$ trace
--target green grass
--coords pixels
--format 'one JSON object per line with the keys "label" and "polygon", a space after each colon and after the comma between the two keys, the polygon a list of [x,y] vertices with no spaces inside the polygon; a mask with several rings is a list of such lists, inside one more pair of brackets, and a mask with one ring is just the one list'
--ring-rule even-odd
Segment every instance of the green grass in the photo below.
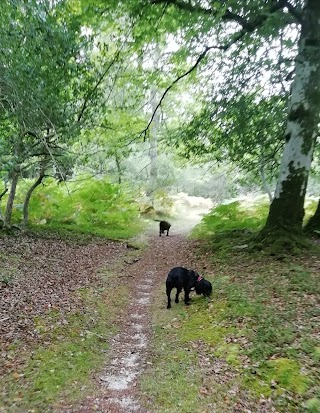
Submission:
{"label": "green grass", "polygon": [[[201,373],[194,368],[197,356],[189,352],[189,349],[178,336],[177,332],[180,327],[180,323],[176,324],[177,317],[172,317],[171,312],[165,311],[156,312],[155,329],[156,344],[153,350],[154,357],[152,366],[147,374],[142,377],[142,384],[143,392],[148,395],[148,402],[157,407],[157,412],[162,413],[187,413],[195,410],[199,401],[199,395],[198,390],[201,383]],[[158,324],[161,318],[164,324]],[[176,307],[175,315],[177,315],[178,308]],[[185,317],[184,311],[180,316]],[[157,302],[157,308],[159,303]]]}
{"label": "green grass", "polygon": [[85,241],[87,240],[91,240],[93,236],[105,238],[113,240],[127,240],[139,234],[143,228],[143,224],[139,221],[130,223],[126,226],[120,227],[96,227],[90,224],[84,225],[79,225],[73,224],[67,225],[59,223],[49,223],[44,226],[30,225],[29,229],[37,235],[58,236],[64,239],[79,240]]}

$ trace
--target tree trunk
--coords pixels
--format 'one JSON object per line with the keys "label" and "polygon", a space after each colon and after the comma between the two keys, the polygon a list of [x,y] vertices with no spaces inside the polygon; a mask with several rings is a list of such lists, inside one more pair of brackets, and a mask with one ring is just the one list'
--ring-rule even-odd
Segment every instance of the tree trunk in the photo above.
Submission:
{"label": "tree trunk", "polygon": [[6,206],[5,214],[4,219],[4,227],[9,229],[11,222],[12,211],[14,199],[15,197],[17,184],[19,179],[19,175],[20,171],[19,172],[18,168],[14,168],[12,175],[10,190],[9,195]]}
{"label": "tree trunk", "polygon": [[115,156],[116,163],[118,174],[118,183],[121,184],[122,182],[122,172],[121,168],[120,159],[116,151]]}
{"label": "tree trunk", "polygon": [[262,182],[264,189],[267,194],[269,198],[269,202],[271,203],[273,199],[272,194],[270,190],[270,188],[267,181],[264,170],[264,165],[262,161],[260,168],[259,169]]}
{"label": "tree trunk", "polygon": [[[5,190],[0,194],[0,204],[1,202],[1,201],[4,195],[8,192],[8,188],[3,189]],[[1,205],[0,206],[0,220],[3,221],[3,217]]]}
{"label": "tree trunk", "polygon": [[304,228],[305,231],[307,232],[311,232],[315,230],[320,230],[320,200],[319,200],[317,208],[314,214],[308,221]]}
{"label": "tree trunk", "polygon": [[271,204],[266,225],[263,231],[282,229],[289,231],[301,232],[304,213],[304,202],[308,178],[316,139],[318,131],[320,100],[320,13],[319,0],[306,0],[302,18],[298,55],[296,59],[295,74],[289,103],[285,145],[280,172],[273,200]]}
{"label": "tree trunk", "polygon": [[24,228],[27,224],[28,222],[28,211],[30,199],[32,194],[36,187],[40,185],[45,175],[45,166],[44,164],[41,168],[39,175],[39,176],[37,179],[29,189],[26,194],[26,195],[23,207],[23,224]]}

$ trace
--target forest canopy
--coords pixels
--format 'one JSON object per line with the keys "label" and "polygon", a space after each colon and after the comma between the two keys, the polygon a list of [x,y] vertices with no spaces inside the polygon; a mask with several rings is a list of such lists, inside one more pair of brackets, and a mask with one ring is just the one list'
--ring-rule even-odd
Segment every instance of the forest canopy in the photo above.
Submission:
{"label": "forest canopy", "polygon": [[[301,233],[304,215],[304,204],[309,176],[317,174],[317,143],[319,119],[320,61],[320,11],[316,0],[203,1],[163,0],[94,1],[90,0],[27,1],[11,0],[0,5],[1,35],[0,75],[1,106],[0,111],[0,168],[3,185],[0,194],[4,206],[1,216],[4,228],[10,227],[12,215],[20,182],[27,178],[31,184],[24,190],[23,209],[24,225],[28,224],[28,206],[33,192],[51,176],[61,186],[85,174],[116,183],[125,191],[129,186],[136,193],[145,194],[152,202],[158,191],[173,192],[184,168],[202,168],[213,181],[219,174],[226,178],[236,175],[268,193],[270,200],[268,219],[262,233],[267,234],[282,231]],[[212,191],[204,188],[201,196],[213,196]]]}

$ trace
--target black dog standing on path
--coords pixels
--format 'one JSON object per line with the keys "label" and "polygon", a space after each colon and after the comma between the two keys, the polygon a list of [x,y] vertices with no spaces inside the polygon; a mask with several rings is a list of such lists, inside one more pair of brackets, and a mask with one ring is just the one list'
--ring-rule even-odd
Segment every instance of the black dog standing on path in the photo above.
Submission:
{"label": "black dog standing on path", "polygon": [[175,300],[177,304],[179,301],[179,295],[183,288],[185,295],[184,301],[187,306],[190,300],[189,295],[192,288],[195,288],[195,290],[198,295],[202,294],[205,296],[209,296],[212,291],[212,286],[210,282],[206,280],[196,272],[183,267],[176,267],[171,269],[167,276],[166,285],[166,292],[168,299],[167,309],[171,308],[171,300],[170,295],[173,288],[177,289]]}
{"label": "black dog standing on path", "polygon": [[165,232],[166,229],[167,232],[167,237],[169,234],[169,230],[171,226],[171,224],[169,222],[161,220],[159,223],[159,236],[161,236],[161,234]]}

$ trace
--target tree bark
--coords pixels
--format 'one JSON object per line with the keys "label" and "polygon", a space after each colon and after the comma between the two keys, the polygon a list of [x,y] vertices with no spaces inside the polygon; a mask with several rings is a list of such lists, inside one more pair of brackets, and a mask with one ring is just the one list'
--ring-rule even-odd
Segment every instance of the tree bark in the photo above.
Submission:
{"label": "tree bark", "polygon": [[11,219],[12,213],[13,204],[16,192],[16,189],[19,178],[19,174],[20,172],[16,166],[13,171],[12,176],[11,183],[8,200],[7,201],[4,219],[4,226],[5,228],[9,228],[11,223]]}
{"label": "tree bark", "polygon": [[306,0],[302,18],[298,54],[296,59],[295,74],[288,111],[287,126],[285,138],[286,142],[282,159],[280,174],[264,231],[283,229],[290,231],[301,232],[304,213],[304,201],[306,192],[308,177],[311,165],[315,143],[318,131],[320,100],[320,13],[319,0]]}

